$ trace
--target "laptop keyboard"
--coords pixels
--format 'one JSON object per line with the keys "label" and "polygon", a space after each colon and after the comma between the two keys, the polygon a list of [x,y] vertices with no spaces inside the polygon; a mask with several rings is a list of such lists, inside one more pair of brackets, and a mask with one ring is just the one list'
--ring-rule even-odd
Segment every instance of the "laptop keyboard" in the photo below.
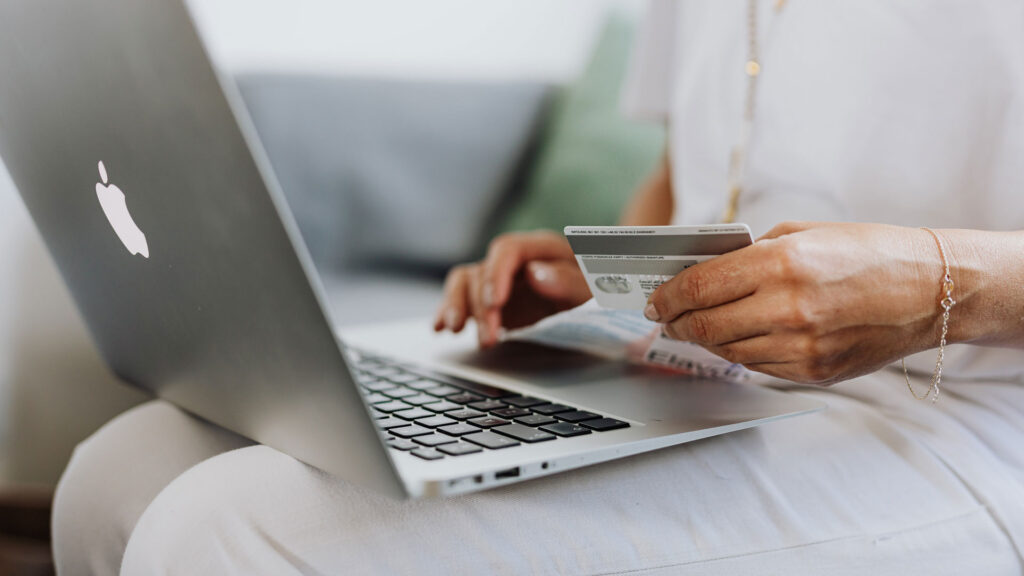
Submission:
{"label": "laptop keyboard", "polygon": [[516,394],[498,387],[450,376],[430,373],[395,364],[385,359],[361,354],[352,354],[351,366],[385,440],[390,449],[408,452],[417,457],[430,461],[541,442],[559,440],[629,427],[627,422],[535,397]]}

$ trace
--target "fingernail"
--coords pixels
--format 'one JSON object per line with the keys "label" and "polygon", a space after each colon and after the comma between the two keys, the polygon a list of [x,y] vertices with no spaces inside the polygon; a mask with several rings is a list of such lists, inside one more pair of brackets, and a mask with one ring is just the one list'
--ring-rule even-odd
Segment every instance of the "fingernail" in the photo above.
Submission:
{"label": "fingernail", "polygon": [[481,345],[485,345],[490,341],[489,334],[489,329],[485,324],[479,323],[477,328],[478,334],[478,340]]}
{"label": "fingernail", "polygon": [[656,308],[652,303],[648,303],[644,309],[643,313],[646,318],[651,321],[656,322],[660,321],[660,316]]}
{"label": "fingernail", "polygon": [[458,319],[458,313],[456,309],[452,308],[449,308],[444,311],[443,320],[445,325],[449,330],[453,330],[457,323]]}
{"label": "fingernail", "polygon": [[485,283],[482,290],[482,297],[484,306],[489,307],[493,307],[495,301],[495,297],[493,284],[489,283]]}
{"label": "fingernail", "polygon": [[535,263],[530,266],[530,270],[533,277],[537,282],[545,283],[551,280],[552,276],[551,272],[548,266]]}

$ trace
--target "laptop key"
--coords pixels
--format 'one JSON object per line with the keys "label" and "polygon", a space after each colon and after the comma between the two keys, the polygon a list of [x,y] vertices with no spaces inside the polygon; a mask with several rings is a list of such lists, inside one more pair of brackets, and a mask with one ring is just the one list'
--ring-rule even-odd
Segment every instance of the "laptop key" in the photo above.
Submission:
{"label": "laptop key", "polygon": [[408,426],[390,429],[389,432],[395,436],[402,438],[411,438],[417,436],[430,434],[434,431],[431,429],[413,424]]}
{"label": "laptop key", "polygon": [[372,393],[365,396],[365,400],[367,403],[374,404],[379,403],[388,402],[392,399],[380,393]]}
{"label": "laptop key", "polygon": [[485,416],[485,414],[475,410],[463,408],[463,409],[445,412],[446,416],[459,420],[465,420]]}
{"label": "laptop key", "polygon": [[497,433],[525,442],[531,443],[555,439],[556,436],[550,433],[518,424],[507,424],[509,425],[493,428],[492,430]]}
{"label": "laptop key", "polygon": [[[478,382],[467,380],[462,378],[423,371],[421,375],[426,378],[435,379],[441,383],[451,385],[461,389],[470,391],[484,397],[491,398],[500,398],[514,396],[518,395],[503,389]],[[410,370],[414,372],[419,372],[416,370]]]}
{"label": "laptop key", "polygon": [[474,392],[488,398],[506,398],[520,395],[504,389],[479,382],[472,381],[461,378],[450,376],[446,376],[440,379],[457,387]]}
{"label": "laptop key", "polygon": [[484,412],[488,412],[507,407],[506,403],[492,399],[470,403],[467,405],[471,408]]}
{"label": "laptop key", "polygon": [[403,398],[402,399],[404,402],[415,405],[419,405],[436,402],[439,398],[426,394],[422,393],[417,395]]}
{"label": "laptop key", "polygon": [[417,395],[416,391],[407,388],[401,387],[395,387],[395,388],[383,391],[381,393],[391,398],[396,399]]}
{"label": "laptop key", "polygon": [[558,422],[558,423],[541,426],[540,430],[553,433],[559,436],[568,437],[590,434],[591,430],[570,422]]}
{"label": "laptop key", "polygon": [[460,404],[465,404],[482,400],[482,397],[468,392],[458,392],[460,393],[449,395],[445,398],[448,400]]}
{"label": "laptop key", "polygon": [[596,431],[606,431],[624,428],[628,428],[630,425],[626,422],[612,418],[606,418],[608,417],[581,422],[581,425]]}
{"label": "laptop key", "polygon": [[380,378],[388,378],[400,374],[401,372],[398,368],[390,366],[381,366],[379,367],[370,367],[366,369],[368,373],[369,372]]}
{"label": "laptop key", "polygon": [[461,436],[474,433],[479,432],[481,428],[464,423],[458,423],[438,428],[439,431],[453,436]]}
{"label": "laptop key", "polygon": [[504,400],[505,403],[516,407],[527,408],[534,406],[548,403],[548,401],[533,397],[527,396],[521,396],[514,398],[508,398]]}
{"label": "laptop key", "polygon": [[461,437],[463,440],[474,443],[489,449],[500,449],[520,445],[520,442],[508,437],[503,436],[486,431]]}
{"label": "laptop key", "polygon": [[419,444],[433,447],[443,444],[456,442],[457,438],[441,434],[435,433],[434,434],[418,436],[412,439],[413,441]]}
{"label": "laptop key", "polygon": [[561,412],[566,412],[575,410],[574,408],[563,404],[544,404],[530,407],[536,413],[547,415],[555,414]]}
{"label": "laptop key", "polygon": [[507,420],[489,416],[486,416],[478,418],[470,419],[469,423],[481,428],[489,428],[510,424]]}
{"label": "laptop key", "polygon": [[383,430],[388,430],[392,428],[395,428],[409,425],[409,422],[398,418],[390,417],[390,416],[384,419],[376,420],[377,427]]}
{"label": "laptop key", "polygon": [[436,387],[428,388],[424,389],[423,391],[434,396],[445,396],[458,393],[461,391],[454,387],[447,385],[441,385]]}
{"label": "laptop key", "polygon": [[429,448],[423,447],[411,451],[412,454],[416,456],[425,460],[437,460],[442,458],[445,456],[440,452],[433,448]]}
{"label": "laptop key", "polygon": [[429,388],[433,388],[442,384],[436,381],[418,378],[406,384],[410,388],[417,390],[425,390]]}
{"label": "laptop key", "polygon": [[434,415],[416,420],[416,424],[427,427],[434,428],[455,424],[457,423],[457,421],[442,415]]}
{"label": "laptop key", "polygon": [[387,445],[392,448],[403,451],[405,451],[420,447],[419,445],[407,439],[394,439],[387,442]]}
{"label": "laptop key", "polygon": [[383,419],[389,417],[389,414],[371,408],[370,411],[371,417],[375,419]]}
{"label": "laptop key", "polygon": [[566,422],[577,423],[587,420],[597,419],[602,417],[598,414],[588,411],[574,410],[576,411],[557,413],[555,417]]}
{"label": "laptop key", "polygon": [[393,415],[406,420],[417,420],[423,418],[429,417],[434,415],[434,413],[419,407],[415,407],[407,410],[398,411],[393,413]]}
{"label": "laptop key", "polygon": [[361,383],[365,388],[373,392],[380,392],[384,390],[391,389],[397,387],[392,383],[387,381],[374,379]]}
{"label": "laptop key", "polygon": [[417,375],[410,373],[403,372],[403,373],[388,377],[389,381],[399,384],[407,384],[410,382],[416,381],[421,378]]}
{"label": "laptop key", "polygon": [[461,406],[452,402],[445,400],[422,405],[423,408],[434,412],[441,413],[461,409]]}
{"label": "laptop key", "polygon": [[456,456],[480,452],[483,450],[479,446],[465,442],[457,442],[459,443],[446,444],[439,446],[438,450],[447,454]]}
{"label": "laptop key", "polygon": [[558,420],[550,416],[538,414],[531,414],[531,415],[515,418],[514,421],[515,422],[529,426],[539,426],[554,423]]}
{"label": "laptop key", "polygon": [[509,407],[490,411],[493,415],[508,419],[529,415],[531,414],[530,410],[524,408],[514,407]]}
{"label": "laptop key", "polygon": [[396,400],[387,403],[375,404],[374,408],[380,411],[389,413],[404,410],[411,409],[412,406],[403,402]]}

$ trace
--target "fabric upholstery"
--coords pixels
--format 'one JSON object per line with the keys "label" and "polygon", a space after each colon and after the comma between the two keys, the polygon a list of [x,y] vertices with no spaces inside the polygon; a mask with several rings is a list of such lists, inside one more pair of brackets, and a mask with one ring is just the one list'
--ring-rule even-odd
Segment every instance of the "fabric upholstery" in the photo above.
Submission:
{"label": "fabric upholstery", "polygon": [[486,223],[492,219],[525,155],[546,103],[549,87],[541,83],[482,83],[277,75],[239,76],[239,87],[273,167],[315,260],[326,266],[389,262],[410,266],[443,268],[474,256],[484,239]]}
{"label": "fabric upholstery", "polygon": [[511,200],[509,209],[500,219],[495,233],[542,228],[560,230],[567,225],[612,225],[618,222],[623,207],[637,186],[654,168],[664,149],[664,128],[658,124],[638,122],[625,117],[620,111],[619,94],[626,73],[633,33],[632,23],[624,16],[612,14],[599,37],[588,64],[576,82],[561,92],[546,125],[535,162],[521,191]]}

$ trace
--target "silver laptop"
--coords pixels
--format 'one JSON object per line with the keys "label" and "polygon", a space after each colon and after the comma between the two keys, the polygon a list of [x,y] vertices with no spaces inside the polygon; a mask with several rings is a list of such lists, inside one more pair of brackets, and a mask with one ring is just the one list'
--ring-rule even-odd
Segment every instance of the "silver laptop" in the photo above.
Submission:
{"label": "silver laptop", "polygon": [[0,153],[108,365],[127,383],[151,391],[193,413],[345,479],[396,496],[417,497],[463,493],[511,483],[749,427],[822,408],[816,401],[767,389],[682,378],[610,362],[524,345],[507,345],[486,354],[476,353],[470,340],[433,337],[425,323],[376,326],[344,335],[347,347],[336,334],[314,269],[233,83],[216,73],[181,0],[8,0],[0,4]]}

